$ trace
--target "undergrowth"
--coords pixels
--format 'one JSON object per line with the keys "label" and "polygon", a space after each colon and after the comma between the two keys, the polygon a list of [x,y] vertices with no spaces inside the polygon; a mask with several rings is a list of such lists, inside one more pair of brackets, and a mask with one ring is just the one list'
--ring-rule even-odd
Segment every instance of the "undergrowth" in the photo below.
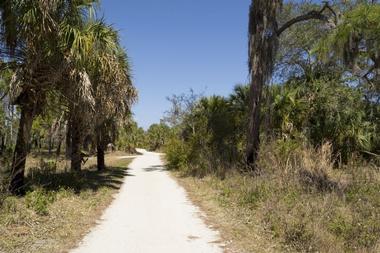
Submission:
{"label": "undergrowth", "polygon": [[129,161],[128,159],[106,159],[110,166],[107,170],[99,172],[91,166],[78,173],[67,172],[62,168],[57,168],[55,163],[47,161],[40,162],[38,167],[28,169],[26,195],[22,197],[17,197],[7,194],[5,180],[0,195],[0,252],[66,252],[77,243],[98,218],[104,208],[112,201],[113,195],[121,186]]}
{"label": "undergrowth", "polygon": [[[375,162],[364,162],[355,157],[346,165],[339,164],[332,152],[331,145],[327,143],[318,148],[314,148],[299,144],[292,144],[282,141],[276,141],[262,145],[261,156],[258,163],[259,170],[254,175],[240,173],[236,170],[229,170],[222,179],[217,173],[211,173],[199,180],[195,180],[189,191],[198,191],[203,188],[211,188],[214,194],[213,199],[232,216],[238,216],[237,220],[257,220],[273,236],[274,240],[282,242],[283,250],[302,252],[380,252],[380,171]],[[181,168],[182,174],[185,178],[190,175],[188,168]],[[249,252],[250,244],[257,243],[253,240],[240,249]],[[176,154],[170,153],[167,158],[170,165],[171,157]]]}

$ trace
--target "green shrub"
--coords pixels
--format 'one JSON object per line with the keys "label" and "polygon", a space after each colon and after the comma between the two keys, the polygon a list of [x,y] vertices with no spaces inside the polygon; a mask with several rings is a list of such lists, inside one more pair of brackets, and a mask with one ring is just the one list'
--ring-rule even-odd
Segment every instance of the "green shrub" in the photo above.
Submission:
{"label": "green shrub", "polygon": [[[272,89],[277,91],[273,105],[274,109],[271,128],[274,132],[279,133],[281,137],[290,138],[296,138],[300,133],[306,137],[308,141],[315,146],[319,146],[324,142],[328,141],[332,143],[334,153],[340,156],[343,162],[347,162],[351,155],[356,152],[371,151],[376,153],[376,149],[379,145],[379,140],[376,134],[378,131],[378,126],[373,118],[375,112],[379,110],[379,106],[370,104],[363,99],[364,94],[361,89],[349,86],[344,82],[339,79],[327,76],[324,76],[311,80],[296,79],[288,82],[279,90],[275,87]],[[368,110],[372,110],[370,114]]]}
{"label": "green shrub", "polygon": [[187,152],[185,144],[180,140],[176,138],[171,138],[167,145],[165,150],[166,152],[166,158],[168,163],[167,165],[169,169],[177,170],[179,169],[183,169],[188,166],[187,165],[188,161],[187,156]]}
{"label": "green shrub", "polygon": [[48,192],[42,189],[36,189],[36,190],[28,192],[25,197],[25,201],[27,208],[33,209],[37,214],[42,215],[47,215],[48,213],[48,205],[53,202],[55,201],[56,196],[55,192]]}

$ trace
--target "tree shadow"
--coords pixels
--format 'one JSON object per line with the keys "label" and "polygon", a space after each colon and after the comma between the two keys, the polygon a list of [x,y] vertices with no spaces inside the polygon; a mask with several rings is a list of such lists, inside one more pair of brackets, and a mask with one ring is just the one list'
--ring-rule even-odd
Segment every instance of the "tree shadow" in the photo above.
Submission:
{"label": "tree shadow", "polygon": [[134,176],[128,172],[128,168],[122,167],[109,167],[103,171],[98,171],[93,167],[79,172],[59,172],[53,173],[53,172],[37,170],[30,173],[26,178],[26,191],[41,187],[42,188],[48,191],[57,191],[63,188],[72,190],[78,194],[83,191],[90,190],[96,191],[101,188],[104,187],[115,189],[120,189],[124,178],[127,176]]}
{"label": "tree shadow", "polygon": [[157,171],[161,172],[166,171],[166,168],[162,165],[153,165],[147,168],[144,168],[144,171],[147,172],[152,172]]}

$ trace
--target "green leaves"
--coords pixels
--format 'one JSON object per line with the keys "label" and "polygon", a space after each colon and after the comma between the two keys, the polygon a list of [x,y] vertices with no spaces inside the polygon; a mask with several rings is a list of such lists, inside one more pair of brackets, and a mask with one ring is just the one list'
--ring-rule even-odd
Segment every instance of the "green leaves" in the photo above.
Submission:
{"label": "green leaves", "polygon": [[301,81],[294,81],[284,86],[280,94],[275,97],[274,104],[274,128],[279,130],[288,137],[293,137],[299,133],[305,134],[309,141],[315,145],[321,145],[324,141],[328,141],[332,143],[334,151],[341,154],[344,159],[353,152],[369,151],[373,148],[376,131],[376,124],[367,117],[366,108],[366,103],[363,99],[363,93],[357,88],[347,86],[346,84],[339,80],[327,78],[320,78],[309,82]]}
{"label": "green leaves", "polygon": [[344,60],[347,65],[355,64],[358,59],[362,57],[367,58],[373,58],[374,55],[378,55],[380,48],[380,5],[376,4],[360,4],[351,10],[346,12],[341,19],[341,21],[333,31],[320,41],[314,50],[318,54],[320,58],[326,60],[331,57],[332,52],[339,58]]}

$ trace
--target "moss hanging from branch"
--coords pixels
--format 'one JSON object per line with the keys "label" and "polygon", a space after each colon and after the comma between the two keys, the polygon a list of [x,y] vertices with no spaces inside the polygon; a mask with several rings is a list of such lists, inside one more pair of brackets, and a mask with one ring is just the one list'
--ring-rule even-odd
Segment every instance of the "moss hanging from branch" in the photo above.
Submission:
{"label": "moss hanging from branch", "polygon": [[[249,70],[251,79],[250,92],[251,110],[246,154],[247,162],[249,165],[254,167],[258,155],[260,139],[260,116],[262,93],[263,87],[267,84],[273,73],[274,63],[278,49],[279,43],[278,36],[293,25],[297,23],[313,19],[316,19],[336,25],[337,21],[337,15],[326,1],[320,11],[311,11],[303,15],[294,18],[285,23],[279,30],[278,28],[277,15],[282,5],[282,0],[252,0],[249,15]],[[326,11],[331,11],[334,20],[330,22],[330,18],[323,13]]]}
{"label": "moss hanging from branch", "polygon": [[250,122],[247,149],[247,160],[248,164],[254,165],[259,148],[260,111],[262,93],[262,89],[267,83],[273,72],[275,56],[277,52],[278,48],[277,24],[276,15],[279,8],[282,4],[282,1],[278,0],[253,0],[250,8],[249,19],[249,68],[251,79],[251,85],[250,96],[251,106]]}

